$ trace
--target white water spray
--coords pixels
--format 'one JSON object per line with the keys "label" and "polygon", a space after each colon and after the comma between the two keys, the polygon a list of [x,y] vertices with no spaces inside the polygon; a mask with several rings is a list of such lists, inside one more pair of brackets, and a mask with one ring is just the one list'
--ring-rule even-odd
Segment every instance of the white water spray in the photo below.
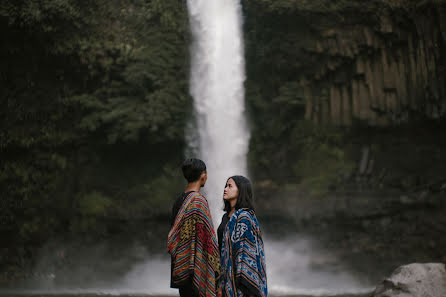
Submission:
{"label": "white water spray", "polygon": [[245,118],[244,89],[243,85],[245,78],[243,41],[241,25],[241,8],[239,0],[188,0],[189,16],[193,38],[191,50],[191,67],[190,92],[194,100],[194,108],[195,122],[188,127],[187,136],[189,145],[199,157],[206,162],[208,173],[208,181],[204,190],[209,202],[215,227],[220,220],[222,213],[222,198],[224,186],[227,178],[232,175],[247,175],[247,163],[246,159],[250,135]]}

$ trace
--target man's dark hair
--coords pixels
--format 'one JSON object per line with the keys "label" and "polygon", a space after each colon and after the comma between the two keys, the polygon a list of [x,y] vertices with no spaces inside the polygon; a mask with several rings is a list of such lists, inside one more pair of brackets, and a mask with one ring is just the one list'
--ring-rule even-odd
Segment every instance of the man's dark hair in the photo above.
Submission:
{"label": "man's dark hair", "polygon": [[[237,202],[235,206],[235,210],[237,210],[241,208],[246,208],[254,210],[254,203],[251,183],[250,182],[246,177],[238,175],[227,178],[229,179],[233,179],[238,189],[238,195]],[[229,213],[231,209],[229,201],[224,200],[224,211]]]}
{"label": "man's dark hair", "polygon": [[202,160],[194,158],[190,158],[185,160],[182,165],[182,171],[185,178],[189,183],[197,181],[200,177],[203,172],[206,172],[206,166],[204,162]]}

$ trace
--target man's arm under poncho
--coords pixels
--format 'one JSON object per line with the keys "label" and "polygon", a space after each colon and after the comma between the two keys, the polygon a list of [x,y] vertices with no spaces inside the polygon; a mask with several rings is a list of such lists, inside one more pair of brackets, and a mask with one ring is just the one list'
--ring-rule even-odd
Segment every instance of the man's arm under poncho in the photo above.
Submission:
{"label": "man's arm under poncho", "polygon": [[219,275],[220,268],[218,248],[207,201],[203,196],[198,193],[192,193],[186,199],[175,220],[174,225],[169,233],[168,242],[168,248],[169,252],[172,256],[172,279],[171,286],[177,288],[186,283],[191,282],[196,291],[200,296],[213,297],[217,295],[216,279]]}

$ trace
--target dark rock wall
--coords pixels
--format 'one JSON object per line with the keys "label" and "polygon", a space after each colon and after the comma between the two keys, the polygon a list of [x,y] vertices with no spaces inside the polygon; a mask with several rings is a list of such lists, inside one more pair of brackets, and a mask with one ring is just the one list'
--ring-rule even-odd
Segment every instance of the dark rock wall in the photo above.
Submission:
{"label": "dark rock wall", "polygon": [[395,0],[345,1],[327,1],[257,0],[244,2],[247,63],[247,100],[252,116],[252,135],[250,153],[251,173],[255,181],[257,210],[271,233],[287,225],[286,232],[298,231],[317,236],[323,245],[335,250],[345,251],[343,259],[358,271],[370,274],[373,266],[379,267],[377,274],[408,262],[445,261],[444,223],[446,178],[444,172],[446,142],[444,137],[446,114],[446,1],[438,0],[416,1]]}
{"label": "dark rock wall", "polygon": [[300,79],[300,84],[304,86],[306,102],[305,118],[317,123],[350,126],[356,121],[361,121],[373,126],[385,126],[393,124],[405,123],[414,118],[426,118],[433,119],[444,118],[446,114],[446,25],[446,12],[444,8],[422,7],[411,11],[400,8],[394,10],[386,9],[364,18],[349,19],[347,15],[344,20],[330,28],[324,29],[321,33],[320,39],[316,41],[315,47],[306,49],[321,62],[314,67],[314,73],[303,75]]}

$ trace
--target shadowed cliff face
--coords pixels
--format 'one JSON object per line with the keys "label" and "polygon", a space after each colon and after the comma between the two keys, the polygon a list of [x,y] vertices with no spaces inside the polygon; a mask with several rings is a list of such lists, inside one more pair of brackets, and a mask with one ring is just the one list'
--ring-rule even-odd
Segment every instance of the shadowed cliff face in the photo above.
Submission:
{"label": "shadowed cliff face", "polygon": [[[280,87],[276,94],[279,98],[291,91],[299,95],[295,98],[305,110],[305,118],[317,124],[330,124],[338,126],[351,126],[356,120],[371,126],[386,126],[394,124],[406,123],[414,119],[438,119],[446,116],[446,21],[446,5],[444,1],[368,1],[364,3],[356,1],[336,1],[332,3],[317,1],[313,4],[297,1],[279,1],[275,4],[266,0],[250,3],[246,0],[247,30],[247,37],[251,45],[251,52],[248,42],[248,54],[252,53],[253,72],[268,69],[282,73],[288,81]],[[263,40],[275,44],[259,48],[257,44]],[[257,28],[262,23],[273,28]],[[274,64],[267,61],[258,62],[259,59],[274,61]]]}
{"label": "shadowed cliff face", "polygon": [[[302,160],[320,160],[321,154],[337,160],[338,165],[328,166],[324,159],[325,165],[320,167],[320,173],[326,173],[332,166],[334,171],[344,171],[340,174],[349,177],[354,170],[374,175],[385,166],[389,171],[403,171],[412,166],[421,176],[432,170],[429,164],[436,164],[441,158],[438,149],[444,146],[439,140],[446,117],[446,5],[446,1],[394,1],[386,0],[362,2],[358,1],[279,1],[259,0],[255,1],[244,1],[246,51],[247,55],[247,100],[252,116],[251,166],[256,175],[269,176],[279,174],[281,178],[299,180],[312,174],[295,168],[303,168]],[[371,147],[371,154],[379,157],[374,160],[374,169],[361,160],[367,147]],[[281,172],[266,172],[273,167],[284,168]],[[417,157],[421,151],[430,153],[423,153],[425,162]],[[314,168],[317,164],[307,164]],[[412,163],[405,167],[404,162]]]}
{"label": "shadowed cliff face", "polygon": [[[444,139],[446,112],[446,1],[316,1],[258,0],[244,1],[245,17],[245,35],[247,46],[247,99],[252,117],[252,139],[250,149],[250,168],[256,182],[258,207],[276,228],[285,214],[293,218],[289,228],[316,234],[321,241],[334,248],[353,250],[362,256],[371,256],[371,260],[388,269],[408,261],[444,261],[446,242],[439,227],[444,225],[446,178],[444,171],[446,143]],[[351,260],[353,267],[366,262]],[[369,264],[357,269],[366,271]]]}
{"label": "shadowed cliff face", "polygon": [[408,122],[413,115],[435,119],[446,115],[445,37],[446,27],[441,21],[446,17],[445,11],[426,8],[410,12],[402,10],[384,10],[368,25],[354,23],[347,27],[342,23],[322,32],[323,39],[317,42],[316,51],[311,53],[327,63],[317,64],[315,74],[301,78],[300,82],[304,87],[307,101],[305,117],[316,122],[329,123],[337,125],[351,125],[353,120],[361,120],[371,125],[386,125],[394,123]]}

